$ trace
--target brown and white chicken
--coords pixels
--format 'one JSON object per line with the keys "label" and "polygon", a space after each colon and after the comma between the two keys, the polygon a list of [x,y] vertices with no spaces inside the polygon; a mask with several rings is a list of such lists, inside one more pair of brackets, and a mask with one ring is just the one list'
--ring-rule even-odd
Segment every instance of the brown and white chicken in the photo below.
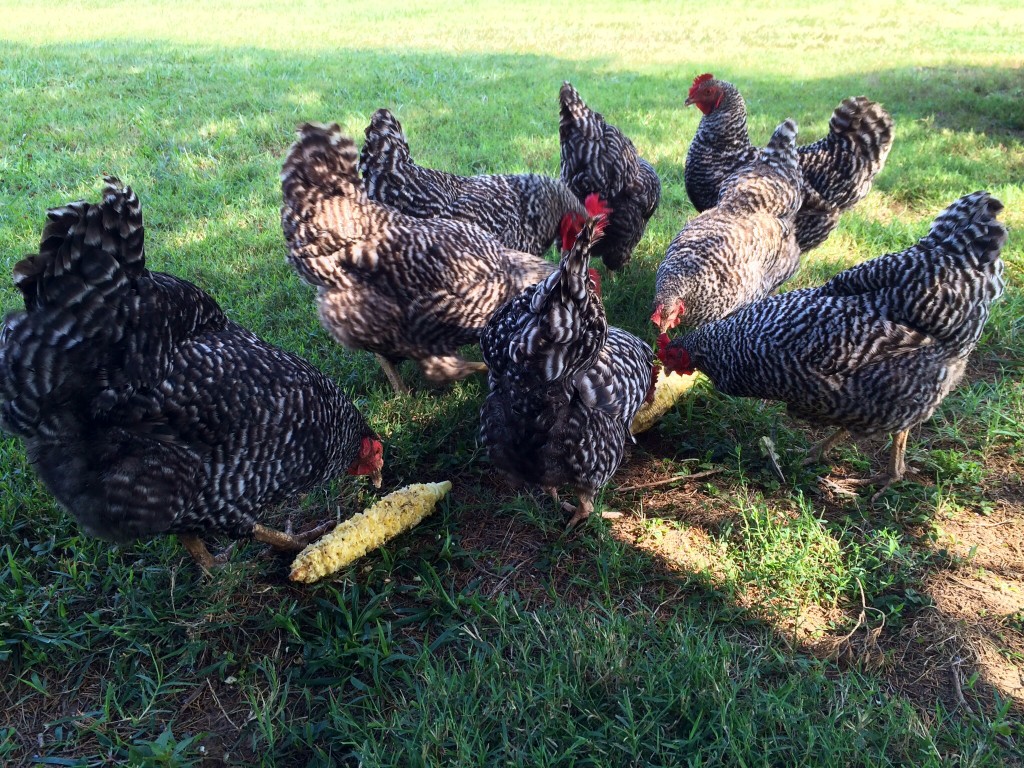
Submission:
{"label": "brown and white chicken", "polygon": [[792,291],[745,306],[725,318],[703,326],[671,342],[664,333],[659,340],[659,356],[668,372],[704,371],[720,392],[730,395],[782,400],[791,414],[815,423],[837,427],[838,432],[818,446],[817,458],[849,432],[865,436],[893,433],[892,451],[887,471],[867,480],[847,481],[847,485],[880,484],[882,489],[904,476],[908,429],[927,420],[962,377],[969,354],[976,347],[994,300],[1003,292],[1001,249],[1006,239],[1006,228],[995,218],[1004,206],[984,191],[958,199],[937,217],[927,235],[907,250],[874,258],[840,273],[820,287]]}
{"label": "brown and white chicken", "polygon": [[603,237],[594,247],[593,255],[601,258],[608,269],[617,270],[625,266],[643,235],[648,221],[656,211],[660,199],[661,183],[652,165],[641,157],[630,139],[617,128],[607,123],[602,115],[590,109],[569,82],[564,82],[560,91],[560,123],[561,179],[581,200],[594,193],[606,201],[612,212]]}
{"label": "brown and white chicken", "polygon": [[583,203],[560,180],[539,174],[515,174],[462,176],[419,166],[411,158],[408,144],[400,123],[388,109],[378,109],[365,131],[365,142],[360,152],[360,168],[367,197],[417,218],[452,218],[478,226],[509,248],[538,255],[546,253],[558,237],[560,221],[566,212],[584,213]]}
{"label": "brown and white chicken", "polygon": [[796,150],[796,125],[791,119],[778,127],[765,149],[759,151],[753,162],[741,168],[724,182],[718,205],[705,211],[687,223],[670,244],[657,273],[652,321],[662,333],[680,324],[689,329],[723,317],[740,307],[769,295],[798,270],[801,253],[796,242],[794,220],[802,200],[800,176]]}
{"label": "brown and white chicken", "polygon": [[631,334],[608,325],[595,283],[587,277],[589,256],[607,220],[606,207],[594,195],[586,200],[590,218],[570,213],[562,220],[562,257],[558,270],[538,285],[526,289],[495,314],[484,331],[481,344],[489,370],[489,392],[481,410],[481,439],[492,463],[516,482],[539,486],[558,501],[558,488],[568,486],[578,494],[579,506],[563,505],[572,512],[569,527],[591,515],[596,494],[611,478],[622,462],[633,419],[654,384],[651,347]]}
{"label": "brown and white chicken", "polygon": [[46,486],[88,534],[119,542],[174,533],[205,568],[216,562],[198,536],[209,534],[255,538],[283,550],[299,549],[310,539],[269,528],[257,522],[261,508],[301,493],[341,473],[381,475],[381,441],[345,394],[329,379],[304,360],[268,344],[227,318],[212,297],[186,280],[146,269],[141,205],[132,190],[108,176],[101,203],[76,202],[50,210],[38,253],[16,263],[13,280],[24,297],[25,310],[7,315],[0,336],[0,426],[24,441],[30,461]]}
{"label": "brown and white chicken", "polygon": [[430,381],[448,381],[487,370],[483,363],[465,361],[456,353],[461,346],[478,343],[483,327],[497,309],[527,286],[533,285],[553,272],[555,265],[536,256],[507,248],[475,225],[451,219],[417,219],[368,199],[357,171],[358,156],[352,139],[341,134],[338,125],[304,124],[289,151],[282,172],[282,225],[288,248],[288,260],[304,280],[316,287],[320,321],[338,342],[348,348],[375,352],[396,391],[407,391],[394,365],[402,359],[416,360]]}
{"label": "brown and white chicken", "polygon": [[[883,169],[893,141],[893,120],[881,106],[861,96],[845,99],[835,110],[830,120],[829,134],[816,142],[797,148],[803,183],[803,202],[796,220],[797,241],[802,251],[810,250],[824,242],[837,225],[840,214],[851,208],[867,195],[877,174]],[[717,205],[723,182],[736,170],[754,159],[758,151],[748,139],[746,104],[735,85],[703,73],[694,80],[684,104],[695,105],[704,113],[687,155],[684,177],[687,194],[698,212]]]}

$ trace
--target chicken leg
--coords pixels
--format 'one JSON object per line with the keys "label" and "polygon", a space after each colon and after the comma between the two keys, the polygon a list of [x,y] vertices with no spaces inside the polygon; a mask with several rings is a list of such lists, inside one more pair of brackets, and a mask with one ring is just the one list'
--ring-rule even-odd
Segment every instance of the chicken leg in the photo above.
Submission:
{"label": "chicken leg", "polygon": [[375,354],[376,357],[395,392],[401,395],[408,395],[410,391],[406,384],[403,381],[399,373],[396,365],[380,354]]}

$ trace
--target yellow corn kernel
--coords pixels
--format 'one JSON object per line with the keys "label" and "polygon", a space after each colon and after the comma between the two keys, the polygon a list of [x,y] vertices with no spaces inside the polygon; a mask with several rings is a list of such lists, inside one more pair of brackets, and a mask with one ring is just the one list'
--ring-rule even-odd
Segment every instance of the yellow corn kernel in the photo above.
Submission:
{"label": "yellow corn kernel", "polygon": [[451,482],[411,484],[383,497],[369,508],[338,525],[335,529],[303,549],[293,562],[290,577],[292,581],[311,583],[332,574],[417,524],[432,512],[437,504],[451,488]]}
{"label": "yellow corn kernel", "polygon": [[661,370],[655,385],[654,396],[651,402],[643,404],[637,413],[631,425],[631,434],[636,435],[653,427],[677,401],[680,397],[692,387],[698,374],[682,375],[675,373],[667,374]]}

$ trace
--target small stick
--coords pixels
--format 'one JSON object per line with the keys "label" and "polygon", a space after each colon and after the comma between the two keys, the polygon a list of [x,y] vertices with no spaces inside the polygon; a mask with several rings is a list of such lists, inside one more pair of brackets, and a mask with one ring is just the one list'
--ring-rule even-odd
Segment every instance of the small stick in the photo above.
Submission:
{"label": "small stick", "polygon": [[677,482],[687,482],[723,472],[724,468],[719,468],[686,475],[676,475],[672,477],[651,482],[629,486],[623,486],[616,488],[616,491],[623,492],[655,487],[669,484]]}

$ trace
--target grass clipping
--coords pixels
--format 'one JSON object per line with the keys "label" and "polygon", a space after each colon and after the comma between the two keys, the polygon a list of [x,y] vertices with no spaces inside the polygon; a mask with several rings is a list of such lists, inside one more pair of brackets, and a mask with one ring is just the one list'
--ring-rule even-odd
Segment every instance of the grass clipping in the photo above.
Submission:
{"label": "grass clipping", "polygon": [[675,404],[682,395],[692,388],[697,378],[697,374],[683,375],[675,373],[666,374],[661,371],[656,382],[652,400],[643,404],[635,416],[631,425],[631,434],[635,435],[648,430],[656,424]]}
{"label": "grass clipping", "polygon": [[336,572],[405,531],[415,526],[433,511],[438,503],[452,487],[450,482],[412,484],[393,492],[382,498],[366,510],[339,524],[335,529],[301,551],[293,562],[290,575],[292,581],[312,583]]}

